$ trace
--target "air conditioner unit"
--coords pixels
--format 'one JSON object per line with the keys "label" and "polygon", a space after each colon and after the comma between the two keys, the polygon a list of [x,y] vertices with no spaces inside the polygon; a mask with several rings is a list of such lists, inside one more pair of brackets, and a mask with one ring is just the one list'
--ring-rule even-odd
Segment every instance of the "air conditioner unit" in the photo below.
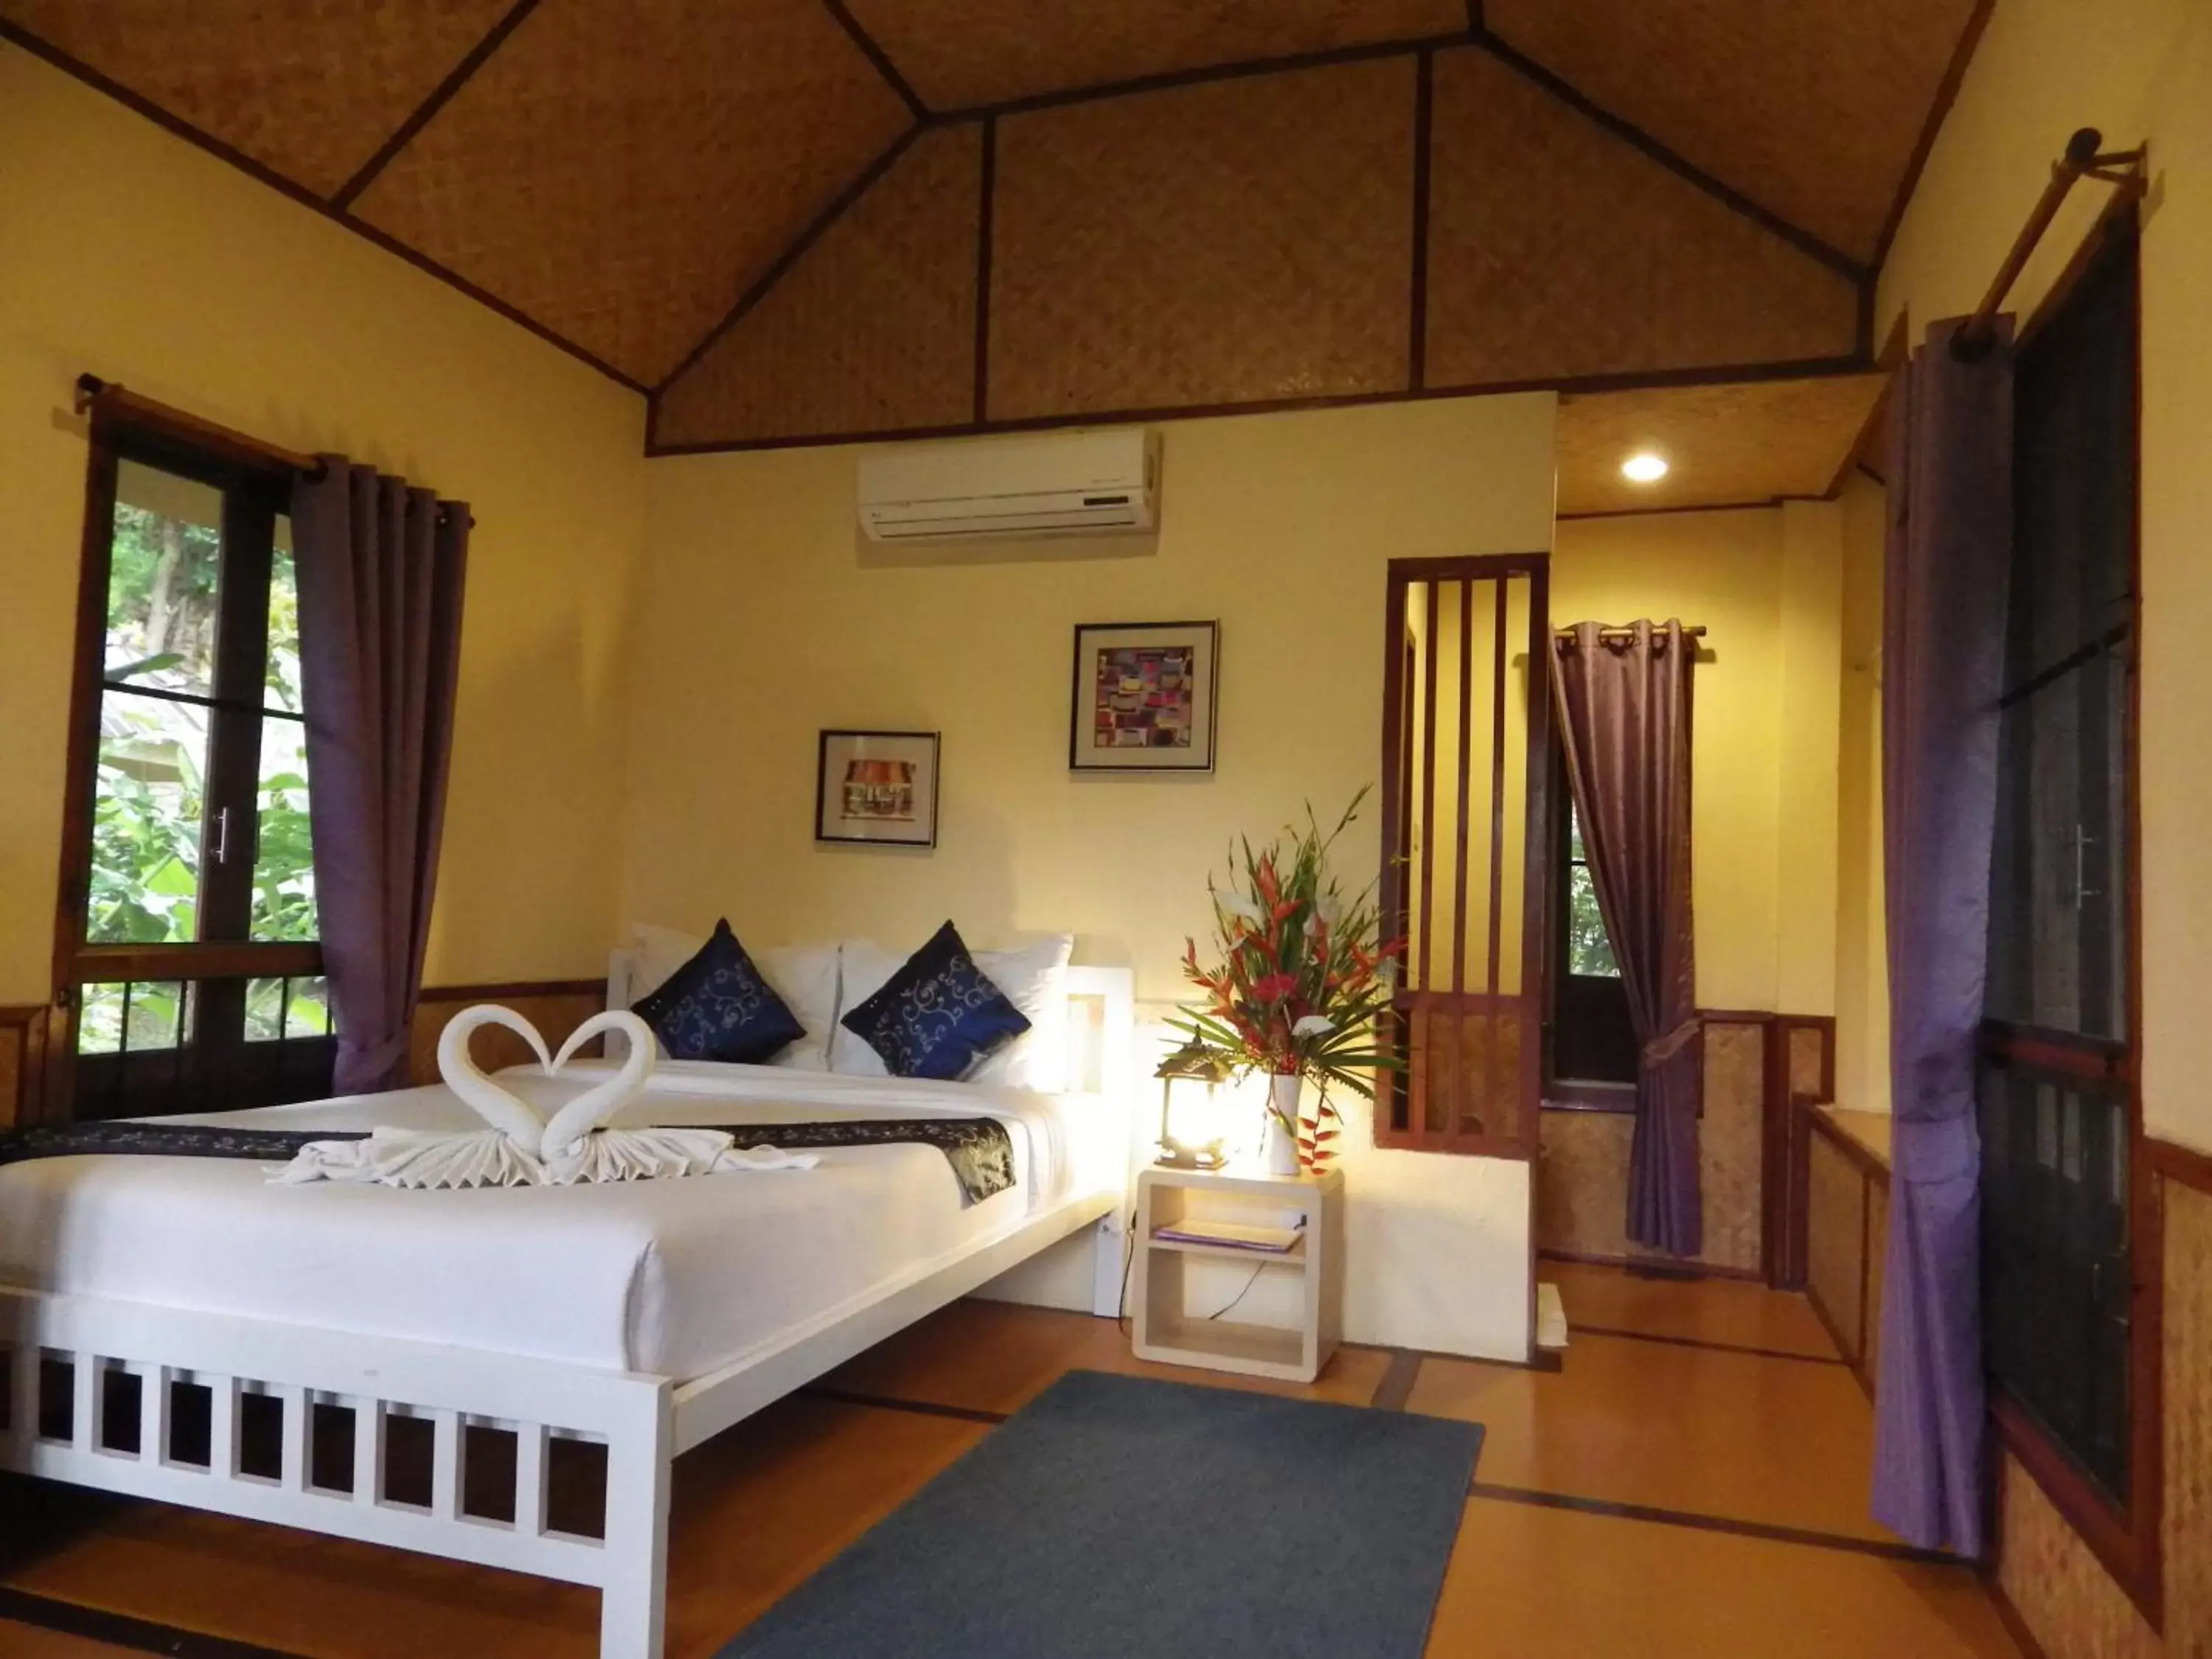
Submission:
{"label": "air conditioner unit", "polygon": [[988,438],[943,444],[888,447],[865,452],[859,465],[858,510],[866,535],[878,541],[1148,532],[1156,524],[1159,453],[1157,435],[1135,427],[1109,429]]}

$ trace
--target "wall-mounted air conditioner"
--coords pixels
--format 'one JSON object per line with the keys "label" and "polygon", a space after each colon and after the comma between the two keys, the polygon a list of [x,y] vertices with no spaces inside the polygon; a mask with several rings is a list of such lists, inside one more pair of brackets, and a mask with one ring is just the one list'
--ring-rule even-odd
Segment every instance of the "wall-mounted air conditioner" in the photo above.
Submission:
{"label": "wall-mounted air conditioner", "polygon": [[1098,430],[990,437],[938,444],[886,446],[865,451],[859,464],[858,511],[862,529],[876,541],[1146,532],[1157,522],[1159,447],[1157,435],[1135,427]]}

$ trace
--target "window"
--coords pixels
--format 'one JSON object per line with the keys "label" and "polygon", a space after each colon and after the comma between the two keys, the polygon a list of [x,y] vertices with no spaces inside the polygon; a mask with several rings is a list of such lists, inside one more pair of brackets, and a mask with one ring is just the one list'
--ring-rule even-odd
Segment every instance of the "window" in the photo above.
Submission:
{"label": "window", "polygon": [[1553,890],[1550,1048],[1547,1098],[1557,1103],[1632,1108],[1640,1057],[1627,997],[1602,916],[1562,757],[1554,762],[1554,800],[1558,802]]}
{"label": "window", "polygon": [[2130,1148],[2136,1115],[2130,988],[2134,959],[2130,906],[2136,616],[2137,279],[2132,228],[2118,229],[2021,350],[2015,392],[2014,520],[1979,1085],[1985,1358],[2004,1416],[2055,1446],[2106,1504],[2124,1510],[2133,1493],[2136,1419],[2131,1403]]}
{"label": "window", "polygon": [[296,592],[286,516],[290,474],[200,448],[179,435],[118,422],[95,411],[81,620],[79,678],[57,963],[76,1014],[71,1112],[81,1118],[260,1103],[319,1093],[328,1082],[331,1031],[319,948],[301,693]]}

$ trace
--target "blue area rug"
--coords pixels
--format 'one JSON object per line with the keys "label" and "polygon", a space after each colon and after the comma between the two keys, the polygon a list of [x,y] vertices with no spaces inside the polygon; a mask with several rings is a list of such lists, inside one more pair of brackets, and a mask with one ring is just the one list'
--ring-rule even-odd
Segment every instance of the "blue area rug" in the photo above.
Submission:
{"label": "blue area rug", "polygon": [[1102,1659],[1155,1655],[1159,1659],[1419,1659],[1483,1437],[1477,1425],[1079,1370],[1066,1375],[729,1644],[721,1659]]}

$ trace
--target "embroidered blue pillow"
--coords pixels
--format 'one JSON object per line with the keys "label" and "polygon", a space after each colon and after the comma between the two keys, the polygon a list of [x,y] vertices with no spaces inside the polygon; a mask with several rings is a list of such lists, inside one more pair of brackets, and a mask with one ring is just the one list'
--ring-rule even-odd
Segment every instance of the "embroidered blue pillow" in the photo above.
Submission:
{"label": "embroidered blue pillow", "polygon": [[877,993],[847,1013],[841,1023],[875,1049],[892,1075],[937,1080],[957,1080],[979,1059],[1030,1029],[1030,1022],[975,963],[949,920]]}
{"label": "embroidered blue pillow", "polygon": [[635,1003],[633,1011],[651,1026],[672,1059],[763,1064],[806,1031],[757,967],[723,919],[701,950],[651,994]]}

